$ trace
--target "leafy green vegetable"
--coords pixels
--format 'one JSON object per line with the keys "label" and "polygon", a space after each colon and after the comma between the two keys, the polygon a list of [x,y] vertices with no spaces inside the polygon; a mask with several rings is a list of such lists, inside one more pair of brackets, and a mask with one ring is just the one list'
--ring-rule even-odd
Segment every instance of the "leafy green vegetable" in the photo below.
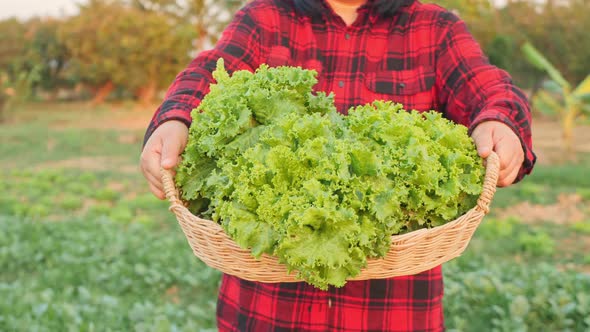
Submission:
{"label": "leafy green vegetable", "polygon": [[217,82],[192,115],[189,141],[176,177],[183,199],[189,202],[193,212],[220,222],[226,231],[240,246],[251,249],[254,256],[258,257],[264,253],[275,255],[300,277],[319,288],[325,289],[330,285],[343,286],[348,278],[357,275],[370,257],[383,257],[389,249],[391,235],[444,224],[471,209],[481,190],[483,167],[465,127],[456,125],[434,112],[406,112],[400,104],[380,101],[350,109],[347,117],[340,115],[335,108],[332,95],[311,92],[317,82],[315,72],[292,67],[269,68],[263,64],[256,72],[238,71],[230,77],[219,60],[214,76]]}

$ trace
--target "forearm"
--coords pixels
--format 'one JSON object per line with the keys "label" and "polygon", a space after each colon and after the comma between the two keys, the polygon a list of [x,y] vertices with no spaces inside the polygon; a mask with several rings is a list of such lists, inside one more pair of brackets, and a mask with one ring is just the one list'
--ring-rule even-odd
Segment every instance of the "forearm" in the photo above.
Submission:
{"label": "forearm", "polygon": [[532,150],[531,127],[531,115],[529,103],[525,94],[517,87],[513,83],[508,73],[494,66],[490,65],[477,43],[468,32],[463,22],[458,21],[447,28],[441,39],[439,63],[437,67],[437,71],[439,86],[439,98],[445,106],[445,113],[448,118],[469,127],[471,133],[480,124],[486,121],[499,121],[511,128],[520,139],[525,158],[516,181],[518,181],[531,172],[536,158]]}
{"label": "forearm", "polygon": [[470,133],[480,124],[487,121],[498,121],[503,123],[510,127],[520,140],[521,146],[524,152],[524,160],[515,181],[516,182],[520,181],[523,177],[531,172],[536,160],[536,157],[532,149],[531,124],[531,116],[530,107],[526,97],[522,91],[514,86],[510,83],[501,83],[496,88],[488,90],[489,97],[473,109],[469,129]]}
{"label": "forearm", "polygon": [[189,126],[191,122],[191,113],[193,109],[197,108],[201,100],[209,92],[209,86],[212,81],[211,73],[204,70],[205,59],[200,55],[183,71],[178,75],[169,88],[163,102],[156,111],[153,116],[144,137],[144,144],[155,130],[164,122],[172,120],[177,120],[182,122]]}

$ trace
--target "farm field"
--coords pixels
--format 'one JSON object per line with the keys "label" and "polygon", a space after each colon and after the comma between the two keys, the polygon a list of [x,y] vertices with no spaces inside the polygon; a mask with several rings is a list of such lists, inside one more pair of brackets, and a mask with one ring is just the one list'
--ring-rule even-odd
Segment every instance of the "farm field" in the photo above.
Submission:
{"label": "farm field", "polygon": [[[153,110],[139,111],[125,103],[90,109],[84,104],[32,104],[20,110],[11,121],[0,126],[0,331],[198,331],[215,330],[215,301],[220,274],[208,268],[194,257],[166,202],[159,201],[150,194],[138,167],[142,138]],[[450,331],[590,331],[590,144],[590,128],[581,126],[576,133],[578,140],[576,160],[564,161],[560,152],[558,124],[548,120],[533,123],[535,149],[539,157],[536,169],[522,183],[497,191],[491,213],[484,221],[464,255],[444,266],[446,326]]]}

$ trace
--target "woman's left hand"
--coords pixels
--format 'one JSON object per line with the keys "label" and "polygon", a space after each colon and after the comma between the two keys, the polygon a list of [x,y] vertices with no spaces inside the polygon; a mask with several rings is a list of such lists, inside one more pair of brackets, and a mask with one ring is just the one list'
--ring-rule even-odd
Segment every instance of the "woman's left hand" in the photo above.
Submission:
{"label": "woman's left hand", "polygon": [[487,121],[479,124],[473,131],[471,135],[476,145],[478,153],[482,158],[487,158],[492,151],[496,152],[500,160],[500,172],[497,185],[503,187],[511,185],[515,180],[524,161],[524,152],[519,138],[510,127],[503,123],[498,121]]}

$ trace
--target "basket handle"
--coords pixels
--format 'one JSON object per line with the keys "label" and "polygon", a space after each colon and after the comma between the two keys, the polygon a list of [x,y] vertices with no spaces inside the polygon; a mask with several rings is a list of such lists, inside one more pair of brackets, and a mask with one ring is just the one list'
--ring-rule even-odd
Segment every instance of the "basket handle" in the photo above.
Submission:
{"label": "basket handle", "polygon": [[179,206],[182,207],[184,206],[182,202],[179,198],[179,194],[174,182],[174,178],[173,171],[161,168],[161,174],[164,190],[166,197],[171,204],[170,209],[171,210],[174,208]]}
{"label": "basket handle", "polygon": [[493,150],[486,159],[486,172],[484,181],[483,185],[483,189],[477,202],[477,208],[486,214],[488,214],[490,209],[490,205],[496,191],[497,183],[499,175],[500,165],[500,160],[497,154]]}

